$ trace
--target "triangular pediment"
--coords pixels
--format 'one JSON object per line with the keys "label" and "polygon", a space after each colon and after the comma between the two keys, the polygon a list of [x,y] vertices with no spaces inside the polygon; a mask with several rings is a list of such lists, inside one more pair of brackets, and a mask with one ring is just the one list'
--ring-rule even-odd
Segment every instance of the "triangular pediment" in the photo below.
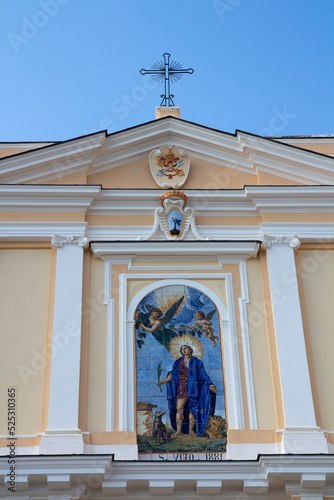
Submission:
{"label": "triangular pediment", "polygon": [[148,159],[151,151],[168,143],[174,144],[187,150],[191,158],[191,163],[189,176],[184,186],[185,189],[214,189],[221,188],[238,189],[246,185],[281,185],[300,184],[305,185],[334,184],[334,158],[329,156],[284,143],[280,140],[265,138],[237,130],[234,135],[171,117],[166,117],[161,119],[108,135],[105,131],[13,155],[0,159],[0,183],[17,184],[21,183],[36,184],[54,183],[71,184],[99,184],[107,188],[156,188],[157,186],[150,172]]}

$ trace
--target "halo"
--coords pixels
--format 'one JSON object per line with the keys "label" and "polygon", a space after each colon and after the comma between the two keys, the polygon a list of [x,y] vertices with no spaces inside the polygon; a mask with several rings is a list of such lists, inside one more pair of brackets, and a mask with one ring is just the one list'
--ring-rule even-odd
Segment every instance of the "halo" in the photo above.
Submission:
{"label": "halo", "polygon": [[186,345],[190,346],[193,350],[193,356],[200,359],[204,355],[202,343],[196,338],[188,334],[183,334],[180,338],[179,336],[172,338],[170,343],[169,350],[172,357],[176,360],[181,357],[180,350],[181,346]]}

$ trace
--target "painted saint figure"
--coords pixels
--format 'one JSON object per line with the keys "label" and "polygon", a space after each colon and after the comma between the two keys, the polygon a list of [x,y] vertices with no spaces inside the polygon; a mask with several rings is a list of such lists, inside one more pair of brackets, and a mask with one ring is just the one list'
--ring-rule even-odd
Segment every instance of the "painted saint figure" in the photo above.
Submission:
{"label": "painted saint figure", "polygon": [[192,437],[203,436],[208,421],[209,415],[214,415],[215,403],[215,395],[218,391],[206,372],[202,361],[193,355],[193,349],[188,345],[182,345],[180,349],[181,357],[175,361],[172,370],[168,375],[166,379],[157,383],[158,387],[167,383],[167,396],[169,404],[170,418],[172,427],[177,431],[170,436],[174,438],[183,433],[189,433]]}

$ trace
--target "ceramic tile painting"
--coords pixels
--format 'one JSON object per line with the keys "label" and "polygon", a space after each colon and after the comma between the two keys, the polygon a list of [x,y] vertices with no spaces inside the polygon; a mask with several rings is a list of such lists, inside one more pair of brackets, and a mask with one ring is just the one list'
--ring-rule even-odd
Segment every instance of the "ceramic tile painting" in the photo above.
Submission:
{"label": "ceramic tile painting", "polygon": [[137,429],[139,453],[144,456],[165,460],[181,453],[191,455],[193,459],[200,458],[207,453],[217,453],[222,456],[226,449],[226,429],[224,388],[221,349],[219,314],[215,305],[204,293],[192,287],[178,285],[159,288],[148,294],[140,303],[136,312],[137,393]]}

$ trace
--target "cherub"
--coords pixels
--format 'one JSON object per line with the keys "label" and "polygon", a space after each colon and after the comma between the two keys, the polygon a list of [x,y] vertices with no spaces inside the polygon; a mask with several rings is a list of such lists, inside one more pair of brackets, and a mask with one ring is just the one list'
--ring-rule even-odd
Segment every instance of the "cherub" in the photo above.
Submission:
{"label": "cherub", "polygon": [[195,322],[193,325],[186,327],[193,330],[196,326],[200,327],[203,334],[212,341],[214,346],[218,345],[215,341],[220,339],[218,337],[214,335],[214,331],[212,327],[211,328],[212,322],[210,321],[215,312],[215,310],[214,310],[210,312],[205,316],[205,315],[203,311],[196,311],[195,314]]}

